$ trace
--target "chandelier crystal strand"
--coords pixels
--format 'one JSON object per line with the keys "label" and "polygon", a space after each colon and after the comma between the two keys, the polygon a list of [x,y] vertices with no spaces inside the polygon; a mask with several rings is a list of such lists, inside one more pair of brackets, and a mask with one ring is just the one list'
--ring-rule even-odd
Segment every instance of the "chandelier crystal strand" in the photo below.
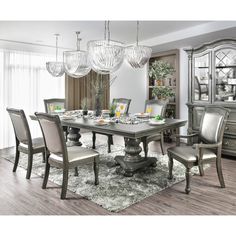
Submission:
{"label": "chandelier crystal strand", "polygon": [[63,75],[65,71],[64,67],[64,63],[62,62],[58,62],[58,40],[59,34],[55,34],[56,38],[56,61],[52,62],[46,62],[46,67],[48,72],[54,77],[59,77]]}
{"label": "chandelier crystal strand", "polygon": [[149,60],[151,56],[152,50],[150,47],[139,45],[139,21],[137,21],[136,40],[136,44],[137,45],[133,46],[126,47],[125,52],[125,58],[128,63],[134,68],[142,68]]}
{"label": "chandelier crystal strand", "polygon": [[71,77],[76,78],[80,78],[86,75],[90,72],[91,68],[91,67],[88,56],[88,52],[80,50],[80,46],[81,38],[79,38],[79,36],[80,32],[76,32],[77,41],[76,42],[77,50],[75,51],[66,51],[63,53],[64,63],[66,74],[67,74]]}
{"label": "chandelier crystal strand", "polygon": [[105,24],[104,36],[104,40],[97,40],[89,41],[88,43],[88,47],[89,59],[93,70],[96,72],[100,74],[109,74],[115,72],[121,65],[123,61],[124,57],[124,44],[120,42],[111,40],[110,37],[110,23],[108,20]]}

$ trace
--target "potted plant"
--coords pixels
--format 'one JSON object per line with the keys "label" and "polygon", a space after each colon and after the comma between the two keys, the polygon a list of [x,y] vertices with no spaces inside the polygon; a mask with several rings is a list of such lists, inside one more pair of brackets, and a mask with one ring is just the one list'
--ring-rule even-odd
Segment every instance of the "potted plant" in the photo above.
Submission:
{"label": "potted plant", "polygon": [[149,67],[149,75],[156,83],[156,84],[160,86],[163,85],[163,81],[169,76],[173,74],[175,71],[173,67],[167,62],[160,60],[155,60]]}
{"label": "potted plant", "polygon": [[117,104],[113,103],[110,105],[109,111],[110,110],[109,116],[112,117],[116,116],[115,115],[116,105]]}
{"label": "potted plant", "polygon": [[87,98],[83,98],[85,99],[82,99],[81,103],[81,107],[83,111],[82,110],[83,115],[88,115],[88,112],[87,101],[88,103]]}
{"label": "potted plant", "polygon": [[155,86],[152,91],[152,96],[157,97],[159,99],[163,99],[163,100],[167,98],[173,97],[175,94],[174,92],[170,87],[166,86]]}

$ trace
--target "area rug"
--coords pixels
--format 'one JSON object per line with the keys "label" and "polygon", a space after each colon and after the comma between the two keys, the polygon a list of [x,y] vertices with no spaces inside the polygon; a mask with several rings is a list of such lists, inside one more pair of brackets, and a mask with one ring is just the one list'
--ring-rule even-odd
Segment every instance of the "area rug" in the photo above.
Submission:
{"label": "area rug", "polygon": [[[125,177],[122,175],[116,173],[116,168],[114,158],[117,155],[122,155],[124,146],[118,145],[112,145],[112,153],[108,154],[107,151],[107,147],[106,143],[102,142],[97,137],[96,149],[100,154],[99,185],[97,186],[94,185],[94,177],[92,165],[85,165],[78,167],[79,176],[74,176],[74,170],[71,170],[69,176],[68,189],[73,192],[91,201],[112,212],[118,212],[148,197],[185,179],[185,168],[179,163],[174,161],[173,173],[174,177],[173,180],[168,180],[168,159],[167,155],[160,155],[157,153],[149,152],[149,156],[155,157],[158,159],[156,167],[149,168],[136,174],[132,177]],[[43,177],[44,173],[44,163],[42,163],[42,156],[39,154],[34,156],[32,172]],[[50,170],[49,180],[54,183],[61,185],[62,181],[62,170],[52,167]],[[90,133],[84,133],[82,136],[81,141],[84,147],[91,148],[92,138]],[[22,167],[26,169],[27,165],[27,156],[21,153],[19,164]],[[14,153],[4,157],[4,158],[14,163]],[[192,169],[193,173],[198,173],[198,169]]]}

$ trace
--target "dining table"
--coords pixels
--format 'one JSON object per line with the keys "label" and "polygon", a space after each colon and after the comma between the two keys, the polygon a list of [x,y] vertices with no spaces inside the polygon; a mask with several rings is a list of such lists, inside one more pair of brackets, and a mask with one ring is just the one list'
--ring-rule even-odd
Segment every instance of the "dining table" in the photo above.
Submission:
{"label": "dining table", "polygon": [[[150,136],[168,130],[178,129],[186,124],[186,120],[166,118],[164,123],[156,124],[150,123],[150,119],[141,119],[127,117],[118,119],[116,118],[109,119],[105,119],[104,122],[98,122],[100,118],[94,117],[95,116],[72,115],[71,118],[67,115],[68,116],[61,116],[61,122],[62,126],[66,126],[70,127],[69,132],[68,139],[75,145],[81,145],[80,139],[81,135],[80,133],[80,129],[84,129],[88,130],[112,135],[116,135],[124,137],[125,143],[124,151],[124,155],[119,155],[114,158],[119,167],[117,167],[117,171],[121,173],[125,176],[130,177],[136,172],[143,169],[151,166],[154,167],[156,166],[157,158],[148,156],[146,157],[139,154],[142,152],[142,148],[140,145],[141,142],[145,142],[145,139]],[[31,116],[31,119],[35,119],[35,116]]]}

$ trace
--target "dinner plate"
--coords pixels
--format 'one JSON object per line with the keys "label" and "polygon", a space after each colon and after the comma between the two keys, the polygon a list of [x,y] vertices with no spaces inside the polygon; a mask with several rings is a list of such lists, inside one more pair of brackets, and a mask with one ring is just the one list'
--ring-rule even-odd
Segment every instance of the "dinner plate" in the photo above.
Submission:
{"label": "dinner plate", "polygon": [[146,118],[150,116],[150,114],[148,113],[137,113],[134,115],[138,118]]}
{"label": "dinner plate", "polygon": [[103,120],[103,122],[100,121],[102,120],[95,120],[94,123],[99,126],[102,126],[110,124],[109,123],[109,121],[107,120]]}
{"label": "dinner plate", "polygon": [[72,120],[76,118],[72,116],[71,116],[61,116],[60,118],[63,120]]}
{"label": "dinner plate", "polygon": [[160,121],[155,120],[151,119],[150,121],[149,119],[149,124],[152,125],[160,125],[165,124],[165,120],[164,119]]}

